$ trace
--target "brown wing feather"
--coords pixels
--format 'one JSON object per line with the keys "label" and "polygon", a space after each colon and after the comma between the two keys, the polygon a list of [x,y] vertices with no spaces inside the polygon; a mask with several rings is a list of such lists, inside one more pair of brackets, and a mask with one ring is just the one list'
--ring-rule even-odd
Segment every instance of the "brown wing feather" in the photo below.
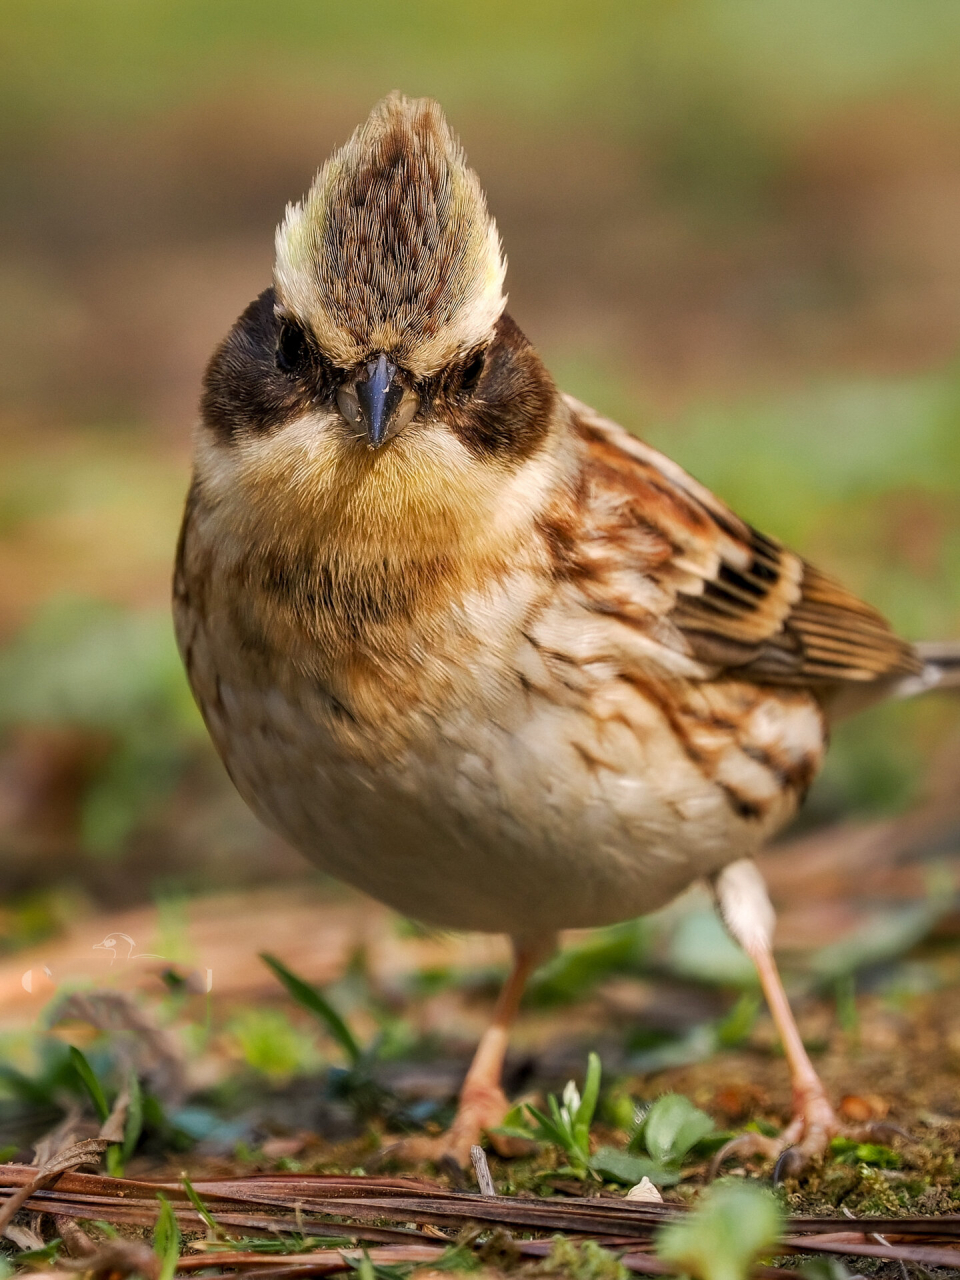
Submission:
{"label": "brown wing feather", "polygon": [[[661,617],[677,630],[692,657],[716,670],[763,683],[829,688],[849,682],[872,682],[919,671],[923,665],[912,646],[897,636],[878,612],[781,544],[751,528],[673,462],[573,400],[569,403],[588,454],[588,469],[595,498],[588,561],[594,582],[605,578],[605,588],[596,594],[596,606],[630,621],[651,623],[650,581],[665,592]],[[636,574],[625,576],[621,565],[636,543]]]}

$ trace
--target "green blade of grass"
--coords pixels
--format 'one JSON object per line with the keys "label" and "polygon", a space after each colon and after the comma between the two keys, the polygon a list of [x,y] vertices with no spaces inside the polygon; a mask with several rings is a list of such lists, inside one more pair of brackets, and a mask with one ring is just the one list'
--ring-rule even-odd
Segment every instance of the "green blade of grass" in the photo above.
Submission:
{"label": "green blade of grass", "polygon": [[187,1174],[181,1173],[181,1182],[189,1199],[211,1232],[219,1237],[224,1234],[222,1229],[211,1214],[194,1188]]}
{"label": "green blade of grass", "polygon": [[69,1047],[70,1058],[79,1079],[94,1106],[101,1124],[105,1123],[110,1113],[110,1109],[101,1085],[84,1053],[73,1045]]}
{"label": "green blade of grass", "polygon": [[[58,1254],[62,1241],[60,1237],[56,1237],[41,1248],[21,1251],[14,1255],[14,1263],[19,1267],[26,1267],[31,1264],[57,1262]],[[39,1268],[31,1266],[29,1273],[36,1274]]]}
{"label": "green blade of grass", "polygon": [[143,1100],[138,1078],[135,1071],[131,1071],[128,1082],[129,1102],[124,1131],[124,1139],[122,1147],[122,1153],[124,1164],[128,1162],[134,1153],[140,1138],[143,1126]]}
{"label": "green blade of grass", "polygon": [[366,1249],[364,1249],[361,1257],[354,1268],[354,1273],[358,1278],[358,1280],[376,1280],[376,1273],[372,1262]]}
{"label": "green blade of grass", "polygon": [[269,953],[260,953],[260,957],[273,972],[296,1001],[321,1021],[349,1058],[352,1066],[358,1067],[363,1055],[361,1049],[344,1020],[316,988],[293,973],[280,961]]}
{"label": "green blade of grass", "polygon": [[536,1121],[536,1127],[532,1132],[536,1141],[549,1142],[565,1150],[565,1136],[562,1129],[555,1124],[553,1120],[532,1104],[525,1104],[526,1112]]}
{"label": "green blade of grass", "polygon": [[180,1231],[171,1204],[162,1193],[157,1192],[157,1197],[160,1202],[160,1209],[154,1231],[153,1244],[154,1250],[159,1262],[158,1280],[173,1280],[179,1256],[180,1244]]}
{"label": "green blade of grass", "polygon": [[79,1219],[80,1225],[84,1225],[87,1221],[106,1236],[110,1240],[116,1240],[120,1238],[119,1233],[113,1225],[102,1220],[91,1220]]}
{"label": "green blade of grass", "polygon": [[590,1052],[588,1059],[588,1068],[582,1098],[575,1117],[573,1117],[573,1134],[578,1147],[589,1156],[589,1143],[590,1131],[599,1098],[601,1078],[601,1065],[599,1057],[595,1052]]}

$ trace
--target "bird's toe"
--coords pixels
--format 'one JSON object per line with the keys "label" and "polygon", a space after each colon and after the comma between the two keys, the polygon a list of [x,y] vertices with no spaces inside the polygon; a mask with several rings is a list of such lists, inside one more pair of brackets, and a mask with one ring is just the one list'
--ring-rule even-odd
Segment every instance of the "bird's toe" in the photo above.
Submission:
{"label": "bird's toe", "polygon": [[385,1149],[382,1157],[397,1163],[432,1163],[440,1167],[470,1168],[470,1150],[485,1138],[500,1156],[510,1157],[529,1153],[532,1143],[495,1132],[503,1122],[511,1105],[499,1087],[485,1087],[464,1092],[452,1125],[445,1133],[435,1136],[415,1135],[405,1138]]}
{"label": "bird's toe", "polygon": [[810,1166],[822,1162],[835,1138],[847,1138],[857,1142],[889,1143],[895,1136],[909,1140],[909,1135],[897,1126],[885,1121],[879,1121],[858,1125],[842,1125],[824,1095],[816,1095],[803,1100],[781,1134],[771,1138],[753,1133],[745,1133],[727,1142],[715,1155],[710,1167],[710,1178],[715,1177],[724,1163],[733,1158],[743,1160],[758,1155],[774,1162],[773,1180],[776,1184],[787,1178],[797,1178]]}

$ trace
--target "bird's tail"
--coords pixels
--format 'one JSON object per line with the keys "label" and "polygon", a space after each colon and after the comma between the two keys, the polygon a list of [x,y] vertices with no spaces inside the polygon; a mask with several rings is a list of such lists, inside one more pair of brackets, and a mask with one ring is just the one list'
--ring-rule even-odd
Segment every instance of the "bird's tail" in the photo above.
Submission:
{"label": "bird's tail", "polygon": [[906,697],[929,690],[960,689],[960,641],[946,642],[921,642],[914,646],[924,665],[922,670],[919,674],[905,678],[898,688],[899,695]]}

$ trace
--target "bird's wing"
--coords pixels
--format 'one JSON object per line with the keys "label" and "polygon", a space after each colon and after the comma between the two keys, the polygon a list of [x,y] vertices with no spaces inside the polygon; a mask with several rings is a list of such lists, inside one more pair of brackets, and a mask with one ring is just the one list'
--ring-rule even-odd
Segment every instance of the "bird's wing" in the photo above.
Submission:
{"label": "bird's wing", "polygon": [[587,451],[589,527],[582,551],[581,582],[594,607],[655,630],[660,640],[682,644],[689,656],[718,674],[765,684],[798,686],[829,691],[852,682],[871,683],[920,671],[923,666],[914,648],[896,635],[878,612],[772,538],[757,532],[672,461],[569,397],[574,422]]}

